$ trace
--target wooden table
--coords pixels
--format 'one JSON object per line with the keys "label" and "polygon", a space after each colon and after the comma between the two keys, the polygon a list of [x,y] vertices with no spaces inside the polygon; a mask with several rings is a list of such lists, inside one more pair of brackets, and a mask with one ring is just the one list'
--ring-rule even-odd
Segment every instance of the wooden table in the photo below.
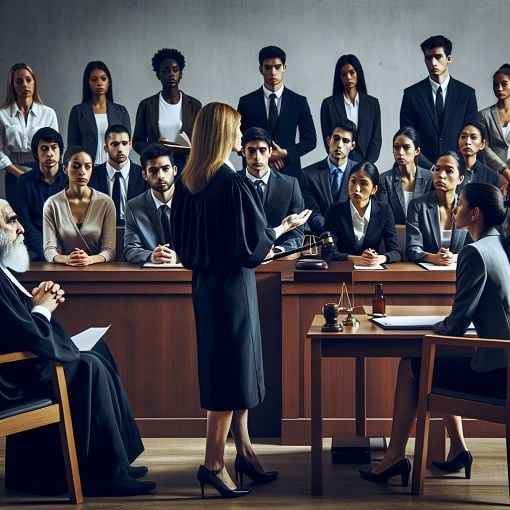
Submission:
{"label": "wooden table", "polygon": [[[312,495],[322,495],[322,450],[323,428],[322,420],[323,416],[322,395],[322,359],[330,357],[355,357],[359,358],[370,357],[410,357],[421,356],[421,339],[431,330],[384,330],[372,323],[367,315],[357,315],[360,325],[356,327],[346,327],[340,332],[326,333],[321,331],[321,327],[324,322],[324,316],[316,315],[306,336],[311,341],[311,419],[312,437],[311,444],[312,470]],[[451,308],[445,306],[387,306],[387,315],[446,315]],[[357,430],[364,430],[365,388],[363,383],[356,391],[357,410],[361,413],[356,416]]]}

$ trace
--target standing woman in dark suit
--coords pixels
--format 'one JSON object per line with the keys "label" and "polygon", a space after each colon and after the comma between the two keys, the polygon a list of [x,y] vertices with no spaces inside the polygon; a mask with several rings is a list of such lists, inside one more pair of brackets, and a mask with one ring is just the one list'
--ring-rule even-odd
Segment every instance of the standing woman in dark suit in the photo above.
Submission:
{"label": "standing woman in dark suit", "polygon": [[480,111],[478,117],[481,123],[485,126],[487,133],[486,146],[481,158],[482,163],[499,173],[508,182],[510,182],[510,64],[505,63],[493,74],[493,91],[497,98],[497,103]]}
{"label": "standing woman in dark suit", "polygon": [[251,492],[236,487],[224,465],[224,452],[227,435],[231,424],[237,451],[235,466],[236,475],[248,475],[254,482],[265,483],[275,480],[278,472],[265,472],[252,447],[248,431],[248,409],[261,403],[265,394],[256,286],[253,268],[262,262],[271,249],[274,241],[282,234],[305,223],[311,211],[287,216],[277,228],[268,227],[258,192],[246,177],[237,173],[227,158],[231,151],[241,151],[240,114],[229,106],[221,103],[209,103],[198,114],[193,134],[191,153],[180,178],[176,181],[172,204],[171,227],[175,250],[185,267],[193,270],[192,291],[196,328],[201,406],[207,410],[207,433],[205,459],[197,474],[201,487],[209,483],[225,497],[239,497]]}
{"label": "standing woman in dark suit", "polygon": [[[336,247],[324,247],[322,251],[323,257],[328,260],[351,260],[356,264],[369,266],[400,261],[402,256],[399,247],[393,214],[389,205],[371,199],[377,191],[379,182],[379,174],[377,168],[372,163],[364,162],[353,167],[349,176],[348,188],[350,200],[332,204],[328,209],[325,220],[325,229],[332,232],[336,240]],[[384,253],[380,252],[384,241]]]}
{"label": "standing woman in dark suit", "polygon": [[389,204],[393,212],[396,224],[405,225],[406,221],[407,207],[411,199],[416,198],[430,191],[432,180],[432,175],[430,170],[420,167],[415,163],[420,152],[420,143],[419,136],[416,130],[410,127],[403,127],[397,131],[393,138],[393,153],[396,165],[390,170],[381,175],[378,196],[379,200]]}
{"label": "standing woman in dark suit", "polygon": [[109,69],[103,61],[92,61],[87,64],[83,76],[83,91],[81,104],[75,105],[71,110],[68,123],[67,146],[83,146],[91,156],[95,166],[106,162],[108,156],[104,150],[104,135],[108,127],[115,124],[121,124],[131,133],[131,127],[129,115],[125,107],[113,102],[113,92],[112,79]]}
{"label": "standing woman in dark suit", "polygon": [[[140,153],[148,144],[158,142],[174,142],[179,133],[184,132],[191,141],[193,127],[196,117],[202,106],[199,100],[182,92],[179,87],[185,65],[185,59],[181,52],[175,49],[164,48],[155,53],[152,59],[152,67],[162,87],[160,92],[141,101],[137,110],[135,127],[133,135],[133,146],[136,152]],[[175,153],[174,162],[180,171],[184,167],[185,159],[183,154]]]}
{"label": "standing woman in dark suit", "polygon": [[328,151],[326,140],[331,134],[334,125],[340,120],[348,119],[354,122],[357,128],[356,145],[355,149],[348,156],[356,162],[368,161],[375,164],[379,156],[381,147],[381,118],[379,102],[377,98],[367,95],[367,89],[363,70],[360,62],[357,57],[351,54],[340,56],[336,64],[333,83],[333,95],[323,100],[321,107],[321,126],[323,138],[326,147]]}
{"label": "standing woman in dark suit", "polygon": [[431,263],[437,265],[450,265],[456,261],[457,255],[464,245],[466,240],[466,230],[457,230],[453,221],[453,212],[457,199],[457,187],[463,181],[464,175],[463,165],[458,154],[453,151],[449,151],[439,156],[432,170],[432,178],[434,190],[420,197],[410,201],[407,212],[406,231],[406,256],[409,261]]}

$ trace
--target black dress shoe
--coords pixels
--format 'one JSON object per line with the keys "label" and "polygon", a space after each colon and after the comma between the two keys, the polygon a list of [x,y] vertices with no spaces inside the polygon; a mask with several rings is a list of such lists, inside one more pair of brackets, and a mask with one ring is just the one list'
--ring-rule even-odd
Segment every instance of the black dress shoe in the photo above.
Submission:
{"label": "black dress shoe", "polygon": [[408,485],[411,468],[410,462],[406,457],[391,466],[381,473],[373,473],[372,469],[359,469],[359,472],[362,477],[370,481],[377,483],[381,483],[385,482],[390,478],[397,475],[401,476],[402,487],[407,487]]}
{"label": "black dress shoe", "polygon": [[202,499],[205,499],[204,489],[204,485],[208,484],[212,486],[225,498],[235,498],[247,495],[251,492],[250,490],[240,489],[239,488],[233,489],[228,488],[218,476],[217,476],[221,470],[216,471],[212,471],[201,465],[197,473],[197,478],[199,481],[201,488]]}
{"label": "black dress shoe", "polygon": [[264,484],[269,483],[277,479],[278,475],[278,471],[267,471],[263,473],[257,471],[250,461],[243,456],[237,453],[235,461],[235,472],[236,482],[240,479],[240,486],[243,487],[243,477],[245,473],[254,483],[260,484]]}
{"label": "black dress shoe", "polygon": [[154,490],[157,486],[154,481],[142,481],[127,477],[127,478],[121,481],[116,483],[110,487],[106,491],[106,495],[117,496],[134,496],[139,495],[146,494]]}
{"label": "black dress shoe", "polygon": [[149,471],[148,467],[144,466],[130,466],[128,469],[128,473],[130,477],[137,479],[142,477],[146,475]]}
{"label": "black dress shoe", "polygon": [[460,471],[463,467],[465,471],[465,478],[470,480],[471,474],[471,468],[473,460],[472,453],[468,450],[466,450],[457,455],[452,461],[432,461],[432,463],[435,467],[448,472],[455,472]]}

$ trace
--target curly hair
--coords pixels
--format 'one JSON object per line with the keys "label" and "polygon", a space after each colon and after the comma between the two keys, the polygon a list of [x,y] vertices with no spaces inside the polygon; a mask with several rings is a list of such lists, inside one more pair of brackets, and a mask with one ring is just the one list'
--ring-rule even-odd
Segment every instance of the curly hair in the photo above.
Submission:
{"label": "curly hair", "polygon": [[156,52],[152,58],[152,66],[154,71],[158,76],[160,67],[163,62],[168,59],[174,59],[177,63],[181,71],[185,68],[185,59],[181,52],[175,49],[163,48]]}

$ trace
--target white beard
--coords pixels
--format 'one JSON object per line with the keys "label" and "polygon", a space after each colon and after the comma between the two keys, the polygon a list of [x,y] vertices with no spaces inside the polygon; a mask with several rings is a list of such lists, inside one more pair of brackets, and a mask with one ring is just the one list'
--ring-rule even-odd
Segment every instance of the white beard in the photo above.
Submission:
{"label": "white beard", "polygon": [[30,267],[30,260],[27,248],[23,243],[24,237],[21,233],[17,238],[16,241],[11,241],[0,231],[0,261],[8,268],[20,273],[28,271]]}

